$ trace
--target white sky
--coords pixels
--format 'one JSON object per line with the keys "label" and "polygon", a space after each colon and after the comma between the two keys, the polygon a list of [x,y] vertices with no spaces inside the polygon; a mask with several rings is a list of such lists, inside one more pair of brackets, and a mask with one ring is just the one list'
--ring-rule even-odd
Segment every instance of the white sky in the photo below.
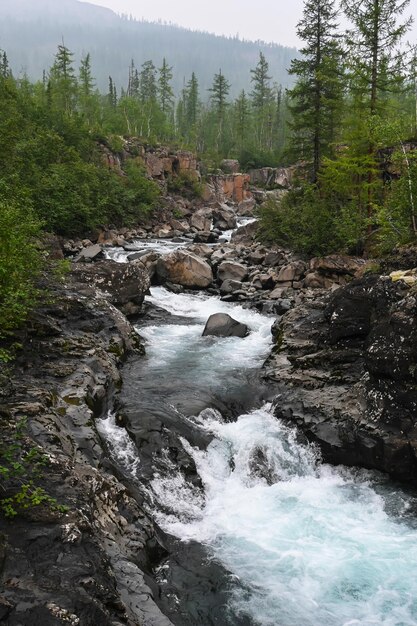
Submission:
{"label": "white sky", "polygon": [[[234,35],[238,34],[242,38],[253,40],[261,39],[268,42],[274,42],[290,46],[299,46],[295,30],[297,23],[302,16],[303,0],[211,0],[200,2],[196,0],[87,0],[92,3],[110,8],[116,12],[131,14],[135,17],[151,21],[160,20],[177,24],[184,27],[212,32],[217,34]],[[410,11],[416,19],[407,38],[417,43],[417,0],[410,0]]]}

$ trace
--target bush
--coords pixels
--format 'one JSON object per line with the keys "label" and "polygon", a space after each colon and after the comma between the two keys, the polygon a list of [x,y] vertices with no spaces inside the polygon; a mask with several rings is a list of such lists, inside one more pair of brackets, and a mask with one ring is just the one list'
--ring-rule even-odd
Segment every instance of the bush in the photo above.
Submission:
{"label": "bush", "polygon": [[280,200],[269,200],[259,208],[260,226],[260,238],[269,242],[277,243],[308,255],[321,255],[330,253],[340,248],[341,244],[334,227],[334,216],[325,203],[321,202],[315,186],[306,186],[303,188],[291,191]]}
{"label": "bush", "polygon": [[43,477],[43,469],[48,463],[48,459],[39,449],[28,442],[24,435],[27,420],[23,419],[16,424],[15,430],[8,441],[0,441],[0,475],[1,479],[0,492],[0,514],[12,519],[20,512],[42,505],[63,514],[68,508],[61,505],[52,497],[38,483]]}
{"label": "bush", "polygon": [[[30,207],[21,205],[17,203],[8,203],[0,198],[0,339],[8,336],[10,332],[19,327],[26,319],[28,313],[38,300],[39,294],[34,282],[40,271],[43,263],[43,257],[39,247],[38,238],[40,231],[40,223],[36,220]],[[4,351],[0,358],[5,356]]]}
{"label": "bush", "polygon": [[172,193],[176,193],[181,195],[190,199],[202,197],[203,191],[203,184],[197,179],[193,173],[185,171],[176,176],[171,176],[168,181],[168,191]]}

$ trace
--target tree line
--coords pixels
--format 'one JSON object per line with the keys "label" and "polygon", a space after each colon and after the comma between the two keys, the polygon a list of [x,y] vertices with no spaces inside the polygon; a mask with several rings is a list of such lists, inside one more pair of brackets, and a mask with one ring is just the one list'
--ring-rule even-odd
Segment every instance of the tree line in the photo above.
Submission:
{"label": "tree line", "polygon": [[[412,21],[404,15],[410,4],[409,0],[341,0],[339,8],[334,0],[305,0],[303,19],[298,23],[298,34],[303,43],[301,58],[293,61],[289,71],[296,77],[296,85],[288,92],[290,116],[290,140],[289,151],[293,159],[304,163],[303,174],[296,189],[291,192],[282,204],[271,203],[262,211],[264,236],[279,240],[308,253],[321,253],[343,250],[376,254],[391,248],[397,243],[413,241],[417,235],[417,155],[414,144],[417,137],[417,110],[416,47],[403,44]],[[339,25],[342,10],[351,25],[346,32],[341,32]]]}

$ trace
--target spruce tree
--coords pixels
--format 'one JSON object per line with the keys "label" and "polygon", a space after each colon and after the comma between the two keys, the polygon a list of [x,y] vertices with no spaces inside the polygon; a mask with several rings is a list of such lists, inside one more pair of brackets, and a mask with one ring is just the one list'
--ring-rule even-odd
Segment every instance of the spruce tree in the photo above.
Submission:
{"label": "spruce tree", "polygon": [[224,142],[224,124],[228,102],[228,95],[230,91],[230,84],[222,73],[221,68],[219,71],[214,77],[212,87],[208,90],[211,94],[210,98],[212,110],[214,114],[216,127],[215,132],[215,138],[214,142],[217,153]]}
{"label": "spruce tree", "polygon": [[347,41],[350,49],[351,87],[355,94],[371,115],[381,112],[384,105],[384,96],[391,92],[399,90],[405,80],[400,68],[400,55],[392,54],[411,25],[412,17],[398,24],[398,20],[410,4],[410,0],[342,0],[341,4],[347,17],[352,22],[353,27],[347,34]]}
{"label": "spruce tree", "polygon": [[337,37],[337,11],[333,0],[305,0],[303,17],[298,26],[297,32],[304,45],[301,50],[302,58],[293,60],[289,72],[297,77],[296,86],[288,92],[291,102],[290,108],[292,115],[292,144],[294,156],[311,162],[311,180],[316,183],[324,155],[330,155],[335,137],[336,123],[341,105],[342,92],[341,69],[341,51]]}
{"label": "spruce tree", "polygon": [[58,50],[55,56],[54,63],[50,71],[50,90],[51,104],[57,111],[68,115],[73,113],[75,108],[77,89],[77,83],[73,63],[73,53],[63,44],[58,46]]}
{"label": "spruce tree", "polygon": [[273,102],[272,90],[270,82],[272,77],[269,74],[269,65],[263,53],[260,51],[259,61],[255,69],[250,70],[251,74],[251,80],[253,84],[251,95],[252,106],[255,114],[255,130],[259,149],[271,144],[271,106]]}
{"label": "spruce tree", "polygon": [[163,113],[167,116],[172,113],[174,99],[174,95],[171,84],[173,76],[172,70],[173,68],[169,65],[164,57],[161,68],[159,68],[158,87],[158,94],[160,106]]}
{"label": "spruce tree", "polygon": [[139,93],[140,99],[142,103],[151,102],[156,102],[157,90],[156,69],[151,59],[142,64],[140,73],[139,78]]}

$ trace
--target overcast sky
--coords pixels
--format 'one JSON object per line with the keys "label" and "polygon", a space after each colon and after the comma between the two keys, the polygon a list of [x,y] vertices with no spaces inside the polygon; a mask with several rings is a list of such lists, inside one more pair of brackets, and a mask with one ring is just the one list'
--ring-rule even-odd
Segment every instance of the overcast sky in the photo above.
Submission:
{"label": "overcast sky", "polygon": [[[177,24],[184,27],[212,32],[217,34],[234,35],[238,34],[241,38],[279,43],[290,46],[299,46],[295,30],[297,23],[302,16],[303,0],[209,0],[205,2],[194,0],[88,0],[93,3],[110,8],[119,13],[126,13],[147,20],[160,20]],[[417,26],[415,22],[408,38],[417,40]],[[413,13],[417,18],[417,0],[411,0],[410,6]]]}

